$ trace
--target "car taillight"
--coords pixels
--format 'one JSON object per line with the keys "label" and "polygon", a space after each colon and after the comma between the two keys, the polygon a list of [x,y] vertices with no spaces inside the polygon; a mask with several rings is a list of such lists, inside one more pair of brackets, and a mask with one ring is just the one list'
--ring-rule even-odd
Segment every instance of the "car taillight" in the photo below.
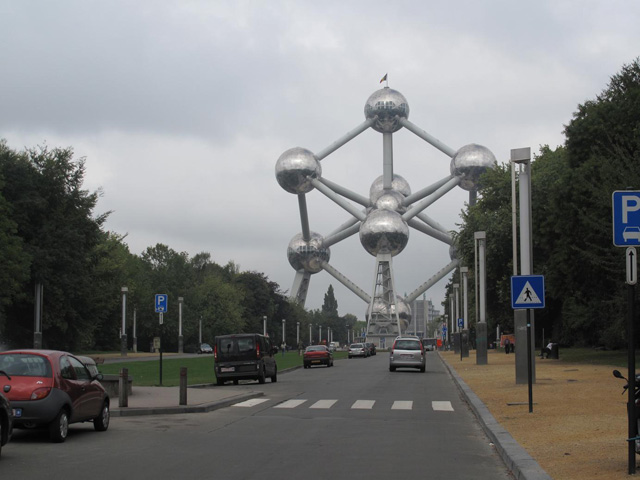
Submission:
{"label": "car taillight", "polygon": [[260,348],[259,344],[257,345],[256,346],[256,355],[259,360],[260,357]]}
{"label": "car taillight", "polygon": [[214,348],[214,360],[217,360],[217,345],[215,345]]}
{"label": "car taillight", "polygon": [[37,400],[42,399],[48,396],[51,390],[51,387],[41,387],[33,391],[30,397],[30,400]]}

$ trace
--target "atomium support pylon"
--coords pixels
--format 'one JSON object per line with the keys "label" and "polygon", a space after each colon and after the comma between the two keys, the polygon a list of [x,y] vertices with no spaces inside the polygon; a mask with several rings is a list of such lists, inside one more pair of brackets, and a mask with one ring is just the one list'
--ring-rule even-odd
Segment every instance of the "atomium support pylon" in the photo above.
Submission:
{"label": "atomium support pylon", "polygon": [[[281,187],[298,197],[302,232],[292,237],[287,250],[288,261],[297,272],[290,295],[292,300],[304,306],[312,275],[324,270],[343,284],[367,304],[367,341],[372,341],[380,347],[391,346],[386,341],[404,333],[411,320],[410,303],[458,266],[451,233],[423,212],[431,205],[457,186],[470,192],[470,199],[474,197],[480,175],[497,163],[494,156],[485,146],[470,144],[455,151],[409,121],[409,104],[401,93],[387,86],[373,93],[364,105],[365,121],[323,150],[315,154],[306,149],[298,147],[285,151],[277,160],[275,170],[277,180]],[[368,198],[323,178],[320,161],[371,127],[383,135],[383,173],[372,184]],[[393,133],[404,127],[451,158],[450,175],[412,194],[408,181],[393,172]],[[402,252],[409,240],[409,227],[450,245],[450,262],[404,299],[396,293],[392,258]],[[330,264],[330,247],[357,233],[366,251],[376,258],[372,294],[368,294]],[[325,237],[311,230],[305,196],[315,188],[350,214],[351,218]]]}

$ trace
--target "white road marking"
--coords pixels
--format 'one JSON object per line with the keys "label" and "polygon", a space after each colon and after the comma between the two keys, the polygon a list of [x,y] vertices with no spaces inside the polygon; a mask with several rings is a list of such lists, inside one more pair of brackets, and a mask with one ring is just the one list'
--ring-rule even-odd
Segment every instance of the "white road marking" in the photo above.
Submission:
{"label": "white road marking", "polygon": [[337,401],[338,400],[319,400],[309,407],[309,408],[314,409],[328,409],[332,407]]}
{"label": "white road marking", "polygon": [[432,403],[432,407],[434,411],[454,411],[454,410],[450,401],[433,401]]}
{"label": "white road marking", "polygon": [[274,408],[292,409],[297,407],[308,401],[305,399],[292,399],[284,402],[273,407]]}
{"label": "white road marking", "polygon": [[251,399],[232,405],[235,407],[252,407],[268,401],[269,401],[269,399],[259,398],[253,398],[255,399]]}
{"label": "white road marking", "polygon": [[358,400],[350,407],[353,409],[372,409],[375,402],[374,400]]}
{"label": "white road marking", "polygon": [[393,410],[411,410],[413,406],[413,401],[394,401],[394,402],[391,408]]}

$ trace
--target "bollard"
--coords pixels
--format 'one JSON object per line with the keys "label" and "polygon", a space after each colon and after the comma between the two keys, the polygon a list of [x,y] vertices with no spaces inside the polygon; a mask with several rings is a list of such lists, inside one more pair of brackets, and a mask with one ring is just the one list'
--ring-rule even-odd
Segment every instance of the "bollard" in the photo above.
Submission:
{"label": "bollard", "polygon": [[119,407],[128,407],[128,368],[122,368],[120,372],[119,379]]}
{"label": "bollard", "polygon": [[180,394],[179,405],[187,405],[187,367],[180,367]]}

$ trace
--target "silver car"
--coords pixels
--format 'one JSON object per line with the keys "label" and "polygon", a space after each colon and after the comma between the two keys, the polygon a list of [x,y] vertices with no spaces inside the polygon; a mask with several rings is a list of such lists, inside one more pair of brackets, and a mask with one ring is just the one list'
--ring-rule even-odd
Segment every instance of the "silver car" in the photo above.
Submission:
{"label": "silver car", "polygon": [[357,356],[364,357],[368,357],[368,350],[364,343],[354,343],[349,346],[348,354],[348,358],[350,359]]}
{"label": "silver car", "polygon": [[416,368],[425,373],[426,365],[426,359],[423,345],[420,339],[408,337],[397,337],[390,352],[390,357],[389,370],[392,372],[399,368]]}

